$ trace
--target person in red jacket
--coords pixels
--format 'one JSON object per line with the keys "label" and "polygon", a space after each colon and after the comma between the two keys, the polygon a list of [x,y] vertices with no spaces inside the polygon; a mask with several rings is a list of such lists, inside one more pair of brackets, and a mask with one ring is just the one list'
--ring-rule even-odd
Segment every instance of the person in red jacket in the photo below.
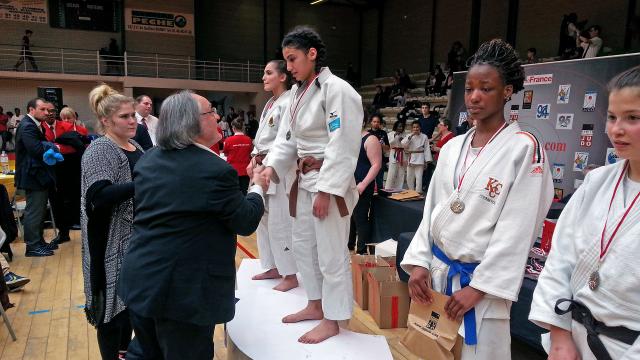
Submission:
{"label": "person in red jacket", "polygon": [[239,119],[234,119],[231,124],[234,135],[229,137],[224,141],[223,152],[227,158],[227,162],[237,171],[239,178],[239,182],[241,191],[246,194],[249,184],[249,178],[246,169],[250,162],[251,158],[251,153],[253,146],[251,138],[245,135],[242,130],[244,126],[242,121]]}

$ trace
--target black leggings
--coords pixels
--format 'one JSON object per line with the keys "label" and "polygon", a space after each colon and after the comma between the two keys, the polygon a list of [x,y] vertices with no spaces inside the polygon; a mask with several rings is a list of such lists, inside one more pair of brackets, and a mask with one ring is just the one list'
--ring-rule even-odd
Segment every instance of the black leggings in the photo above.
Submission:
{"label": "black leggings", "polygon": [[131,340],[132,334],[132,327],[128,310],[124,310],[118,314],[108,323],[104,323],[97,326],[97,338],[100,351],[103,360],[111,360],[118,359],[118,355],[119,351],[126,351]]}

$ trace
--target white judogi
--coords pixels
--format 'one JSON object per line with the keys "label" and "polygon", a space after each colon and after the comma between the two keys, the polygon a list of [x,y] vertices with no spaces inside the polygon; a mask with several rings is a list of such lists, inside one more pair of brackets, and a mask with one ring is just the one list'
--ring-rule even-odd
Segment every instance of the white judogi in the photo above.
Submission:
{"label": "white judogi", "polygon": [[422,179],[425,163],[433,161],[430,149],[429,139],[427,135],[421,133],[418,135],[412,134],[404,138],[401,142],[407,152],[418,151],[420,152],[409,154],[408,164],[406,172],[407,176],[407,183],[408,189],[412,189],[418,192],[422,192]]}
{"label": "white judogi", "polygon": [[392,130],[388,135],[390,147],[388,167],[389,166],[385,187],[388,189],[392,188],[399,189],[403,187],[406,169],[406,163],[408,159],[402,153],[404,164],[399,163],[396,158],[397,152],[403,152],[404,146],[401,141],[409,135],[403,133],[399,134]]}
{"label": "white judogi", "polygon": [[[297,272],[292,249],[292,219],[289,214],[287,191],[295,177],[295,166],[291,166],[289,171],[279,183],[271,183],[265,197],[266,209],[257,230],[257,239],[261,265],[265,269],[277,268],[281,275],[291,275]],[[264,107],[260,120],[259,127],[254,140],[254,147],[252,151],[252,156],[261,155],[266,155],[276,139],[279,128],[283,121],[289,105],[290,91],[285,91],[275,101],[272,97]]]}
{"label": "white judogi", "polygon": [[[572,331],[573,338],[583,360],[595,359],[587,343],[587,335],[584,326],[571,318],[571,314],[557,315],[554,309],[557,300],[561,298],[572,299],[586,306],[596,319],[611,327],[622,326],[635,331],[640,330],[640,268],[637,263],[640,256],[640,204],[636,203],[618,230],[599,269],[600,285],[595,291],[590,290],[587,284],[590,274],[597,268],[601,236],[607,216],[607,211],[617,181],[624,167],[625,161],[621,161],[616,164],[599,168],[590,172],[564,209],[557,223],[552,241],[552,247],[534,293],[529,319],[541,327],[549,329],[550,325]],[[635,195],[640,191],[640,186],[627,178],[620,185],[608,216],[607,230],[604,238],[606,243]],[[613,359],[640,359],[640,338],[631,346],[605,336],[599,336]],[[544,334],[543,345],[549,345],[549,334]],[[566,302],[561,308],[566,308]]]}
{"label": "white judogi", "polygon": [[[450,259],[466,263],[479,263],[472,276],[470,286],[486,293],[485,297],[475,306],[477,346],[464,345],[462,359],[510,359],[510,339],[509,320],[511,302],[517,300],[527,256],[553,198],[552,176],[543,150],[532,135],[520,131],[518,124],[514,123],[502,130],[484,149],[473,165],[467,169],[459,197],[467,206],[461,214],[455,214],[449,206],[456,197],[454,186],[458,188],[458,175],[456,169],[468,150],[474,130],[451,140],[442,148],[437,166],[426,197],[423,219],[400,265],[409,273],[415,264],[431,271],[433,289],[444,294],[447,284],[448,266],[432,254],[432,244],[436,244]],[[460,275],[455,275],[452,286],[454,292],[460,289]],[[458,332],[462,337],[465,333],[464,323]]]}
{"label": "white judogi", "polygon": [[[290,109],[279,131],[285,136],[278,136],[264,163],[274,169],[277,181],[297,159],[309,156],[325,160],[321,169],[300,175],[296,217],[293,223],[293,248],[296,261],[309,299],[314,300],[322,299],[325,318],[332,320],[345,320],[350,318],[352,313],[353,292],[347,244],[350,224],[350,216],[340,217],[335,196],[343,196],[350,214],[355,206],[358,198],[354,176],[361,140],[361,127],[363,116],[361,99],[357,92],[345,81],[333,75],[328,68],[323,68],[316,80],[311,83],[299,102],[295,116],[291,117],[297,101],[308,85],[293,86]],[[312,215],[312,206],[318,191],[332,194],[328,215],[323,221]],[[286,134],[290,131],[290,139],[286,140]]]}

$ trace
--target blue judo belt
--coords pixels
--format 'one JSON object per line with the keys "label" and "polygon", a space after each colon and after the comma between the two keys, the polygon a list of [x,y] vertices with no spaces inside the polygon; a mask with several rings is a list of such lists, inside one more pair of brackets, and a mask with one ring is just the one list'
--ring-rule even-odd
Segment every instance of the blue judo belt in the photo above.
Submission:
{"label": "blue judo belt", "polygon": [[[432,254],[444,263],[450,267],[447,276],[447,280],[446,295],[452,296],[452,280],[455,275],[460,274],[460,286],[463,288],[469,285],[471,280],[471,276],[479,263],[463,263],[459,261],[449,259],[445,253],[434,244],[432,246]],[[476,345],[477,343],[476,327],[475,308],[472,308],[464,314],[465,336],[464,340],[466,345]]]}

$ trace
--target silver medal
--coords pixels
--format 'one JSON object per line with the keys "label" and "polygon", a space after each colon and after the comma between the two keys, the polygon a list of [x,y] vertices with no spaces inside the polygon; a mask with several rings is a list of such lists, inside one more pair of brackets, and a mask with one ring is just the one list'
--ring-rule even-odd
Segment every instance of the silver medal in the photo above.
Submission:
{"label": "silver medal", "polygon": [[590,276],[589,275],[588,285],[589,289],[593,291],[595,291],[599,286],[600,280],[599,273],[596,269],[596,271],[592,272]]}
{"label": "silver medal", "polygon": [[451,209],[453,213],[459,214],[463,212],[465,208],[465,205],[463,201],[458,198],[456,198],[450,205],[450,209]]}
{"label": "silver medal", "polygon": [[287,131],[286,135],[286,139],[287,141],[290,140],[291,136],[291,131]]}

